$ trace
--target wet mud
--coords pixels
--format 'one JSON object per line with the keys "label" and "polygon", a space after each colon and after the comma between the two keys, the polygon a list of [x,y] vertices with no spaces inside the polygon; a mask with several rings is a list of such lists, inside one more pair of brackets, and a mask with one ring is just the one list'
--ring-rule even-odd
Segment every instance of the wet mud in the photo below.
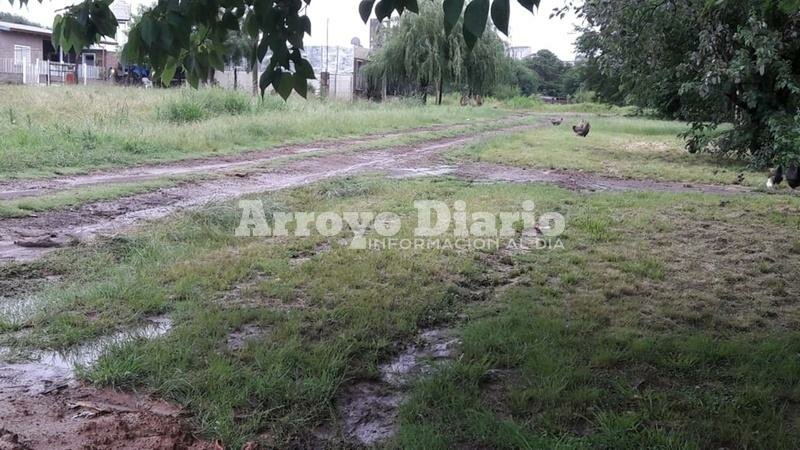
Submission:
{"label": "wet mud", "polygon": [[353,383],[346,387],[344,394],[337,404],[343,424],[344,436],[356,443],[368,446],[379,444],[388,440],[396,433],[399,408],[407,397],[407,389],[415,381],[433,372],[438,365],[454,357],[460,342],[452,330],[442,329],[425,330],[418,338],[418,342],[407,347],[391,361],[379,367],[380,376],[379,380],[364,380]]}
{"label": "wet mud", "polygon": [[77,381],[74,370],[76,366],[88,367],[95,363],[110,346],[122,344],[134,339],[153,339],[169,331],[171,323],[167,317],[155,317],[141,327],[98,339],[63,352],[37,351],[22,360],[7,361],[12,349],[0,349],[0,371],[0,449],[24,450],[31,449],[217,449],[216,444],[200,440],[193,435],[184,418],[184,411],[176,405],[141,394],[119,392],[85,386]]}
{"label": "wet mud", "polygon": [[615,178],[587,172],[516,167],[499,164],[478,162],[460,164],[449,172],[453,175],[480,182],[535,183],[546,183],[572,190],[586,192],[643,191],[652,192],[691,193],[726,195],[736,195],[757,192],[750,188],[738,185],[720,185],[665,181]]}

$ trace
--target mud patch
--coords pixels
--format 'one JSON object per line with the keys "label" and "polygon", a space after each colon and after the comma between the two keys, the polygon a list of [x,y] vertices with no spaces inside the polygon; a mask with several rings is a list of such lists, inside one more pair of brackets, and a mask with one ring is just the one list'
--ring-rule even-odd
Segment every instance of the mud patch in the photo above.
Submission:
{"label": "mud patch", "polygon": [[379,367],[380,381],[360,381],[347,387],[338,404],[339,413],[343,423],[344,433],[347,438],[362,445],[373,446],[389,439],[397,432],[397,423],[398,411],[406,397],[406,390],[413,382],[435,370],[436,365],[453,358],[460,341],[452,330],[442,329],[425,330],[418,338],[418,342],[407,347],[391,361]]}
{"label": "mud patch", "polygon": [[587,172],[516,167],[498,164],[481,163],[462,164],[454,171],[455,175],[475,181],[490,182],[531,183],[545,183],[554,184],[563,188],[584,192],[618,192],[633,191],[683,193],[694,193],[724,195],[737,195],[757,192],[750,188],[737,185],[719,185],[617,178],[609,177]]}
{"label": "mud patch", "polygon": [[170,403],[157,400],[144,395],[122,393],[104,389],[79,386],[45,395],[21,396],[0,389],[0,422],[3,428],[0,432],[0,449],[97,449],[220,449],[214,444],[197,439],[184,422],[182,409]]}
{"label": "mud patch", "polygon": [[[75,384],[75,367],[92,367],[110,347],[120,345],[139,339],[154,339],[167,333],[172,327],[172,321],[166,317],[153,317],[144,326],[131,330],[126,330],[62,351],[35,351],[25,356],[25,361],[10,363],[0,363],[0,389],[25,394],[43,394]],[[0,348],[0,358],[7,360],[15,355],[15,350],[8,348]]]}
{"label": "mud patch", "polygon": [[226,342],[226,346],[229,351],[236,352],[242,350],[248,342],[261,338],[267,334],[269,330],[261,326],[254,324],[247,324],[239,329],[229,334]]}

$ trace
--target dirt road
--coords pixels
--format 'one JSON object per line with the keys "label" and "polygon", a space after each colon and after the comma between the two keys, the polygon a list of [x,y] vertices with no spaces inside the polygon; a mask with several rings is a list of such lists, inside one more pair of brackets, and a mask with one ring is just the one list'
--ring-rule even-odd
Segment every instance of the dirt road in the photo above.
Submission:
{"label": "dirt road", "polygon": [[[444,175],[449,174],[479,181],[500,182],[530,182],[551,183],[570,189],[585,191],[623,191],[690,192],[726,195],[751,192],[750,187],[707,185],[641,180],[619,179],[581,172],[518,168],[484,163],[458,162],[456,166],[443,163],[442,155],[446,150],[469,144],[486,137],[550,125],[545,119],[515,117],[497,122],[497,126],[487,131],[464,130],[462,124],[453,127],[464,132],[456,137],[439,138],[411,145],[399,146],[383,150],[353,150],[353,145],[367,145],[388,136],[380,135],[353,140],[320,143],[316,145],[291,147],[267,152],[254,152],[215,159],[206,159],[112,171],[48,180],[0,184],[0,197],[15,198],[87,186],[151,180],[169,175],[201,174],[215,177],[192,181],[146,193],[64,209],[55,209],[29,217],[0,220],[0,261],[30,261],[55,248],[90,239],[98,235],[111,235],[122,232],[143,221],[160,218],[180,210],[250,194],[295,187],[334,177],[372,172],[394,176]],[[413,131],[392,134],[398,137],[413,133]],[[268,163],[273,163],[274,167],[264,167]]]}
{"label": "dirt road", "polygon": [[[276,154],[265,155],[257,153],[217,162],[206,160],[132,169],[45,181],[39,189],[50,192],[59,190],[60,185],[68,187],[119,183],[123,180],[145,180],[176,173],[206,173],[219,170],[221,175],[214,178],[194,181],[142,194],[112,200],[96,202],[73,208],[47,211],[35,216],[0,220],[0,261],[26,261],[34,259],[54,248],[89,239],[99,234],[112,234],[123,231],[144,220],[160,218],[179,210],[252,193],[265,192],[303,185],[334,177],[369,172],[382,172],[402,174],[407,171],[436,165],[440,154],[448,149],[464,145],[492,135],[517,132],[544,125],[540,120],[531,119],[524,124],[507,125],[501,122],[499,127],[489,131],[467,132],[457,137],[440,138],[418,144],[382,150],[348,151],[355,141],[347,141],[322,153],[286,161],[277,167],[259,167],[266,162],[274,161],[281,156],[295,156],[306,149],[319,147],[299,147]],[[26,182],[6,186],[5,196],[28,192],[29,187]]]}

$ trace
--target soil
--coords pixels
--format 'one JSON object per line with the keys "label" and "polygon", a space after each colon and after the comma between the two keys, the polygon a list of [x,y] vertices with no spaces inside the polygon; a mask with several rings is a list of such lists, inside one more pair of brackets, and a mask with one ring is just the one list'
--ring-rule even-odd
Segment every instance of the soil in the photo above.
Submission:
{"label": "soil", "polygon": [[[0,261],[31,261],[56,248],[87,240],[99,235],[114,235],[127,230],[143,221],[161,218],[177,211],[217,201],[229,200],[243,195],[295,187],[334,177],[369,172],[383,172],[396,175],[407,175],[406,170],[427,167],[438,160],[438,155],[448,149],[470,143],[487,136],[501,133],[516,132],[544,124],[540,121],[524,125],[516,125],[454,137],[437,139],[423,143],[389,149],[358,152],[330,152],[290,161],[276,168],[257,168],[245,173],[235,173],[212,179],[195,181],[142,194],[88,204],[67,209],[50,210],[33,216],[0,220]],[[88,175],[85,179],[98,184],[119,182],[118,173]],[[208,168],[209,164],[192,165],[180,163],[195,170],[199,167]],[[48,180],[52,188],[65,180]],[[179,164],[168,170],[181,170]],[[165,167],[151,170],[168,171]],[[48,245],[35,245],[45,241]],[[42,186],[45,191],[50,187]]]}
{"label": "soil", "polygon": [[476,163],[462,164],[452,170],[453,174],[476,181],[491,182],[530,183],[544,183],[553,184],[567,189],[586,192],[623,191],[638,191],[732,195],[751,193],[755,192],[753,189],[738,185],[720,185],[665,181],[615,178],[587,172],[562,170],[551,170],[532,168],[527,168],[480,162]]}
{"label": "soil", "polygon": [[444,329],[430,329],[420,334],[416,343],[405,348],[390,362],[379,367],[380,380],[361,380],[347,386],[338,403],[338,409],[343,421],[344,435],[355,443],[367,446],[379,444],[391,438],[395,433],[397,428],[398,410],[406,398],[405,389],[415,381],[435,370],[436,364],[452,359],[461,342],[452,330]]}
{"label": "soil", "polygon": [[118,392],[108,389],[99,389],[83,386],[73,386],[43,394],[21,395],[17,389],[3,389],[0,393],[0,450],[47,449],[135,449],[140,450],[159,449],[220,449],[217,444],[201,440],[194,436],[182,416],[182,410],[177,406],[142,395]]}
{"label": "soil", "polygon": [[[387,138],[408,136],[417,133],[463,129],[468,133],[469,128],[491,120],[483,119],[464,123],[428,126],[399,131],[373,134],[357,138],[327,140],[305,145],[291,145],[263,150],[248,151],[230,155],[192,159],[167,163],[144,165],[127,168],[98,171],[86,174],[43,179],[0,182],[0,200],[12,200],[83,187],[149,181],[165,177],[199,174],[228,173],[261,165],[283,158],[311,153],[341,152],[345,148],[374,143]],[[499,128],[506,127],[525,118],[525,114],[514,114],[494,121]]]}

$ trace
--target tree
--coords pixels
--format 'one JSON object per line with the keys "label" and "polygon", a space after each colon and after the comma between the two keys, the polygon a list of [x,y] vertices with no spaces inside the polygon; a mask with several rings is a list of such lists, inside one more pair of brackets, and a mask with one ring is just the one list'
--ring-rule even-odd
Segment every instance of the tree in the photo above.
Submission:
{"label": "tree", "polygon": [[[692,130],[685,135],[689,151],[708,151],[749,158],[754,166],[800,161],[800,132],[798,112],[800,105],[800,16],[796,1],[722,0],[711,3],[701,0],[620,0],[613,2],[590,0],[578,9],[588,23],[579,41],[579,48],[587,57],[590,77],[585,83],[602,86],[601,95],[645,107],[653,108],[668,116],[693,121]],[[717,128],[725,122],[734,123],[731,129]]]}
{"label": "tree", "polygon": [[424,101],[430,92],[438,92],[437,103],[441,103],[445,85],[465,86],[468,94],[486,94],[494,86],[501,60],[505,57],[502,43],[494,32],[487,33],[477,40],[471,50],[463,36],[455,33],[448,33],[441,27],[445,18],[441,0],[427,0],[422,4],[420,14],[404,16],[395,27],[389,30],[388,40],[366,68],[367,78],[373,86],[387,82],[401,87],[403,91],[419,93]]}
{"label": "tree", "polygon": [[549,50],[544,49],[524,59],[524,62],[527,67],[537,73],[540,80],[539,92],[544,95],[556,97],[564,96],[562,89],[563,81],[563,77],[569,66],[558,58],[554,53]]}
{"label": "tree", "polygon": [[497,69],[497,79],[491,94],[499,98],[508,98],[520,95],[529,96],[535,94],[538,90],[540,81],[537,74],[526,66],[522,61],[506,56],[505,55]]}
{"label": "tree", "polygon": [[[307,80],[315,78],[311,64],[303,56],[304,35],[311,33],[311,23],[306,14],[306,8],[310,0],[159,0],[157,4],[145,13],[141,21],[131,29],[125,51],[127,59],[133,62],[147,58],[163,80],[170,80],[178,67],[183,68],[191,85],[197,86],[200,80],[207,79],[213,69],[221,70],[224,64],[224,43],[229,31],[242,31],[259,42],[251,62],[260,61],[269,55],[269,63],[259,82],[262,93],[270,84],[285,99],[294,91],[303,96],[308,92]],[[104,36],[115,36],[118,23],[109,7],[113,0],[82,0],[55,17],[53,25],[54,44],[68,50],[80,50]],[[490,15],[496,28],[507,35],[510,12],[510,0],[471,0],[464,8],[465,0],[445,0],[443,4],[444,21],[442,25],[449,33],[464,15],[462,32],[468,48],[472,48],[483,33]],[[374,14],[381,21],[396,12],[402,16],[406,11],[419,12],[418,0],[362,0],[358,10],[365,22]],[[517,0],[520,4],[532,12],[540,0]],[[23,6],[29,0],[19,0]]]}
{"label": "tree", "polygon": [[41,27],[41,25],[36,23],[29,20],[24,17],[14,14],[6,12],[0,12],[0,21],[2,21],[24,25],[34,26]]}

